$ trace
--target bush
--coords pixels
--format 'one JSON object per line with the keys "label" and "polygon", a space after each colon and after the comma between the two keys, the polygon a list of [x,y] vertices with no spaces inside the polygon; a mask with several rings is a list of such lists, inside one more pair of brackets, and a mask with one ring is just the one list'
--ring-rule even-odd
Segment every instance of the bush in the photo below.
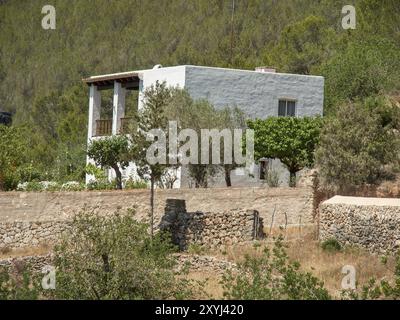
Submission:
{"label": "bush", "polygon": [[269,171],[268,171],[266,179],[267,181],[268,186],[272,188],[279,187],[279,173],[277,171],[273,170]]}
{"label": "bush", "polygon": [[382,127],[382,120],[381,116],[372,110],[365,108],[361,103],[343,105],[338,109],[335,117],[327,118],[321,133],[320,142],[319,146],[316,151],[316,163],[319,168],[322,182],[328,189],[347,192],[360,186],[367,184],[377,184],[390,173],[390,165],[398,161],[399,139],[391,127]]}
{"label": "bush", "polygon": [[279,300],[283,299],[292,300],[327,300],[332,298],[324,287],[323,282],[316,278],[311,273],[299,271],[300,267],[299,263],[289,261],[286,251],[281,239],[280,238],[276,241],[272,251],[265,246],[261,256],[255,257],[247,255],[244,262],[238,264],[238,271],[227,271],[223,276],[222,283],[224,290],[224,297],[228,299],[263,300]]}
{"label": "bush", "polygon": [[176,248],[170,243],[170,234],[157,233],[152,239],[148,232],[148,225],[136,221],[132,211],[105,217],[89,213],[81,213],[75,217],[68,233],[55,248],[55,262],[57,269],[57,285],[52,297],[60,299],[180,299],[190,297],[193,291],[190,281],[178,278],[174,269],[175,261],[172,254]]}
{"label": "bush", "polygon": [[[366,300],[375,299],[400,300],[400,252],[397,252],[395,259],[395,268],[392,272],[394,277],[391,281],[384,279],[378,281],[374,278],[369,279],[368,283],[361,288],[361,290],[348,290],[341,292],[345,298]],[[383,257],[382,262],[385,266],[387,263],[387,259]]]}
{"label": "bush", "polygon": [[61,191],[80,191],[85,190],[86,187],[85,186],[83,183],[80,183],[76,181],[69,181],[61,185]]}
{"label": "bush", "polygon": [[135,180],[131,178],[130,178],[125,181],[124,189],[145,189],[147,188],[147,184],[145,181],[141,180]]}
{"label": "bush", "polygon": [[41,291],[40,282],[39,276],[33,276],[29,271],[29,267],[23,266],[21,270],[15,269],[17,270],[12,270],[9,268],[2,266],[0,268],[0,300],[34,300],[38,299]]}
{"label": "bush", "polygon": [[337,240],[332,238],[333,239],[328,239],[322,242],[321,244],[321,248],[325,251],[331,252],[340,251],[342,248],[340,244]]}

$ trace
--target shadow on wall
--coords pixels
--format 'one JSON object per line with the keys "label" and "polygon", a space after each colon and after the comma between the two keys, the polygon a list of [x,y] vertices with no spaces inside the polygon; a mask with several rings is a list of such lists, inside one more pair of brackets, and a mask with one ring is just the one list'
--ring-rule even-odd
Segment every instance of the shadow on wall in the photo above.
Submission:
{"label": "shadow on wall", "polygon": [[199,211],[193,212],[187,212],[186,207],[185,200],[177,199],[167,199],[163,217],[159,226],[160,230],[169,231],[171,234],[173,243],[177,245],[180,250],[187,250],[190,244],[196,244],[207,247],[216,247],[222,245],[229,245],[237,243],[261,239],[265,237],[263,230],[263,220],[260,216],[259,212],[255,210],[245,210],[239,209],[220,212],[203,212]]}

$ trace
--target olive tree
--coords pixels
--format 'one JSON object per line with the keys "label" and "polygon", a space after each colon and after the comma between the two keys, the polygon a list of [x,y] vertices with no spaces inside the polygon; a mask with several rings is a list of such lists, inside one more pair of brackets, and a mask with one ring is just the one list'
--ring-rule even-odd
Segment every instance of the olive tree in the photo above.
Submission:
{"label": "olive tree", "polygon": [[58,299],[88,299],[92,300],[103,299],[174,299],[184,298],[191,293],[189,282],[178,277],[174,267],[176,261],[172,254],[175,250],[168,234],[158,233],[152,238],[148,231],[148,225],[137,221],[134,216],[134,211],[130,210],[126,212],[117,212],[107,216],[96,214],[92,212],[83,212],[74,217],[70,227],[54,250],[54,262],[56,269],[56,289],[49,293]]}
{"label": "olive tree", "polygon": [[96,164],[104,168],[110,168],[114,169],[116,176],[116,183],[118,189],[122,189],[122,176],[120,168],[124,169],[129,164],[128,157],[128,151],[129,149],[128,140],[125,136],[121,136],[117,135],[96,140],[92,140],[89,145],[87,152],[88,156],[94,160]]}

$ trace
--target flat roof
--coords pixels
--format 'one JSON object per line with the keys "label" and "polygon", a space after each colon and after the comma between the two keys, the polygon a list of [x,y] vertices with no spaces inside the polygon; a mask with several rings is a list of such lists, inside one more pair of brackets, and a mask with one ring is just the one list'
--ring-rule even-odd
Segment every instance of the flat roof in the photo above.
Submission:
{"label": "flat roof", "polygon": [[372,206],[391,206],[400,207],[400,199],[398,198],[386,198],[364,197],[359,197],[343,196],[339,196],[337,195],[323,202],[323,204],[342,204],[349,205]]}
{"label": "flat roof", "polygon": [[111,84],[115,81],[121,82],[125,82],[138,81],[139,79],[139,73],[136,71],[128,71],[130,72],[125,72],[109,74],[94,76],[82,79],[82,81],[88,84],[88,85],[92,84],[99,85],[107,85]]}
{"label": "flat roof", "polygon": [[296,74],[273,72],[264,72],[253,70],[238,69],[217,67],[204,66],[190,65],[179,65],[177,66],[162,67],[158,69],[148,69],[131,71],[100,75],[92,76],[82,79],[82,81],[88,84],[103,85],[110,85],[114,81],[123,82],[134,81],[139,79],[139,75],[147,71],[155,70],[172,68],[181,67],[189,67],[196,68],[211,69],[224,70],[245,72],[260,73],[272,74],[281,75],[292,75],[302,77],[316,77],[323,78],[322,76],[310,75]]}

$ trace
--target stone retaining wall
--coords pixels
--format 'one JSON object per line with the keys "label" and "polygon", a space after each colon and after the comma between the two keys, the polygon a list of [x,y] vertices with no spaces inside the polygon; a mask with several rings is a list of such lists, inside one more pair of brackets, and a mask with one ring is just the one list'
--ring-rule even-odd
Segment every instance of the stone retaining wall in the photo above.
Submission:
{"label": "stone retaining wall", "polygon": [[[223,274],[227,269],[236,270],[237,266],[235,263],[212,256],[181,253],[174,254],[177,264],[175,268],[178,272],[186,268],[191,271],[205,271],[214,272],[218,274]],[[43,267],[48,266],[52,266],[52,254],[46,254],[48,255],[27,256],[4,259],[0,260],[0,269],[5,268],[13,273],[22,271],[26,268],[36,273],[42,273]]]}
{"label": "stone retaining wall", "polygon": [[61,234],[69,228],[69,221],[41,221],[35,222],[25,221],[23,222],[12,222],[0,223],[0,247],[14,248],[29,247],[33,247],[45,243],[50,244],[54,244]]}
{"label": "stone retaining wall", "polygon": [[321,241],[333,238],[343,245],[354,245],[362,247],[372,252],[380,253],[397,251],[400,247],[400,199],[378,198],[352,197],[335,196],[321,204],[319,212],[319,237]]}
{"label": "stone retaining wall", "polygon": [[221,245],[230,245],[260,239],[264,237],[262,218],[259,217],[259,213],[254,210],[229,210],[221,212],[203,212],[199,211],[193,212],[186,212],[185,200],[172,199],[168,199],[166,204],[165,213],[160,225],[161,229],[170,231],[173,237],[174,243],[178,245],[181,250],[187,250],[190,244],[197,244],[201,246],[212,247],[217,247]]}
{"label": "stone retaining wall", "polygon": [[[149,190],[126,190],[122,191],[90,191],[68,192],[0,192],[0,247],[5,247],[13,248],[27,246],[34,246],[42,242],[51,243],[67,226],[74,215],[84,210],[105,214],[109,214],[119,210],[123,211],[129,208],[136,208],[136,215],[139,221],[149,222]],[[299,230],[303,237],[305,230],[313,231],[314,223],[313,193],[311,188],[307,187],[300,188],[224,188],[202,189],[170,189],[156,190],[154,222],[156,226],[161,223],[165,215],[165,207],[168,199],[178,199],[185,200],[187,211],[201,220],[200,216],[207,217],[211,215],[216,215],[215,222],[222,228],[213,230],[227,230],[230,232],[224,238],[234,236],[224,223],[224,218],[232,212],[235,217],[240,217],[235,212],[257,211],[263,221],[267,233],[283,228],[295,230],[296,236]],[[200,211],[204,214],[193,214]]]}

